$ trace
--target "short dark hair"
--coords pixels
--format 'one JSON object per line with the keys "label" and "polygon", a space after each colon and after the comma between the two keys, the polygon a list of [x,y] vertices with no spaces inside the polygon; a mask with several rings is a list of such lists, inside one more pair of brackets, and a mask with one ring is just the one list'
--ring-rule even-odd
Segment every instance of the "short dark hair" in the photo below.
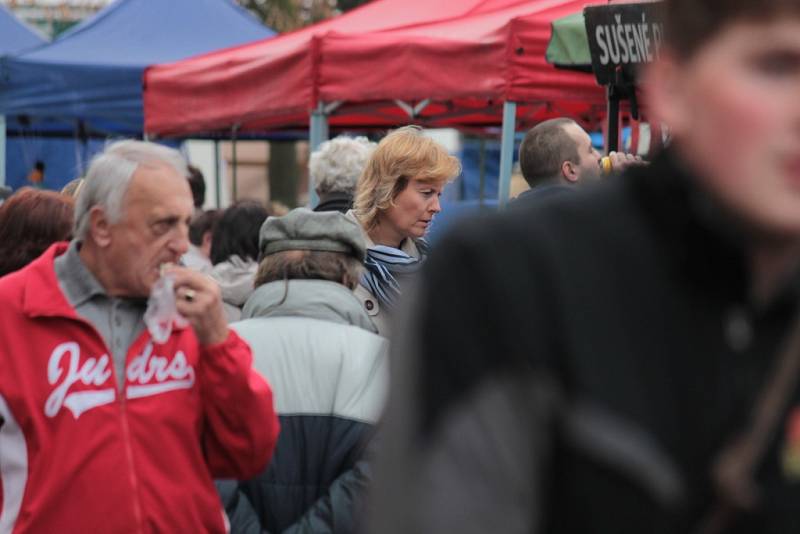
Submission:
{"label": "short dark hair", "polygon": [[74,213],[74,202],[72,198],[56,192],[22,188],[6,200],[0,207],[0,276],[4,275],[22,268],[40,255],[53,243],[71,239]]}
{"label": "short dark hair", "polygon": [[800,17],[800,1],[792,0],[666,0],[666,22],[665,35],[670,48],[681,59],[689,59],[730,24],[736,21],[767,21],[786,14]]}
{"label": "short dark hair", "polygon": [[325,251],[293,250],[287,250],[268,255],[261,259],[255,281],[255,287],[268,283],[281,280],[298,279],[310,279],[325,280],[342,284],[352,290],[357,286],[362,264],[358,259],[345,253]]}
{"label": "short dark hair", "polygon": [[520,146],[519,153],[520,168],[524,178],[529,185],[533,187],[558,176],[562,165],[564,161],[579,162],[578,148],[572,137],[565,131],[564,127],[570,124],[577,124],[574,120],[567,118],[555,118],[540,123],[527,132]]}
{"label": "short dark hair", "polygon": [[192,244],[196,246],[201,246],[203,241],[203,237],[207,232],[211,232],[212,236],[214,228],[218,222],[222,215],[222,210],[213,209],[211,210],[205,210],[195,217],[193,219],[189,227],[189,239]]}
{"label": "short dark hair", "polygon": [[261,226],[269,214],[265,207],[259,201],[245,200],[233,204],[224,211],[213,231],[210,259],[214,265],[225,261],[235,255],[245,260],[249,259],[254,261],[258,258],[259,250],[259,233]]}
{"label": "short dark hair", "polygon": [[204,176],[200,169],[192,165],[188,165],[189,174],[188,179],[193,198],[193,201],[195,208],[200,209],[204,205],[205,201],[206,186]]}

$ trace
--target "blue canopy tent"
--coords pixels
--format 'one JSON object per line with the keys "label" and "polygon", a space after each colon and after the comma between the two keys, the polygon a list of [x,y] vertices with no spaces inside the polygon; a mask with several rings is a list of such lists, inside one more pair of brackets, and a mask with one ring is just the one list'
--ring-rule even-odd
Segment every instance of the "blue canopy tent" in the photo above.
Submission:
{"label": "blue canopy tent", "polygon": [[[18,53],[26,49],[32,48],[46,43],[45,39],[40,36],[18,19],[9,10],[0,4],[0,55],[4,55]],[[5,125],[3,117],[0,115],[0,161],[5,160]],[[0,185],[4,183],[3,176],[3,168],[0,168]]]}
{"label": "blue canopy tent", "polygon": [[[22,146],[15,154],[9,146],[6,182],[13,187],[24,185],[26,176],[36,160],[46,165],[45,186],[55,188],[64,184],[78,173],[95,148],[87,139],[104,139],[109,136],[141,136],[143,126],[142,95],[142,75],[146,66],[170,62],[207,52],[273,36],[274,32],[264,26],[248,12],[230,0],[117,0],[100,12],[63,34],[54,42],[2,58],[0,62],[0,113],[6,116],[8,133]],[[72,149],[50,150],[59,142],[68,144]],[[71,152],[75,158],[64,158]],[[50,152],[58,157],[47,158]]]}

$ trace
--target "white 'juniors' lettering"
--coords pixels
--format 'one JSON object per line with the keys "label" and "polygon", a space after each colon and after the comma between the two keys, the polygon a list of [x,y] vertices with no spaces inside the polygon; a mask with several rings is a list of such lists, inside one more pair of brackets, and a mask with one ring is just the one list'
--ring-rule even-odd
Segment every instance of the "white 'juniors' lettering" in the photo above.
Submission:
{"label": "white 'juniors' lettering", "polygon": [[[114,402],[116,395],[116,387],[101,388],[112,376],[109,356],[105,354],[98,358],[87,358],[81,363],[79,345],[75,342],[66,342],[57,346],[51,354],[47,369],[48,381],[54,388],[45,403],[44,412],[49,417],[55,417],[64,406],[71,411],[75,419],[90,409]],[[182,389],[189,389],[195,384],[195,370],[188,362],[183,351],[177,351],[172,359],[153,354],[153,344],[148,343],[141,354],[132,359],[126,370],[128,385],[126,389],[126,398],[133,399],[145,397]],[[97,388],[81,391],[70,391],[78,383]]]}

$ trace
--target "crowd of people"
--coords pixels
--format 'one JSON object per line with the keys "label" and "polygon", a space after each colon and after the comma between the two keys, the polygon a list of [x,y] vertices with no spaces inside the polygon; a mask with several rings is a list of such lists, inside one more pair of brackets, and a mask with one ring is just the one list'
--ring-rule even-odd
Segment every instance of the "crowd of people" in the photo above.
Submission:
{"label": "crowd of people", "polygon": [[[204,210],[204,178],[174,149],[134,140],[114,142],[92,160],[86,176],[70,183],[61,193],[25,188],[14,193],[0,206],[2,331],[0,351],[6,372],[0,380],[0,432],[3,496],[2,521],[26,532],[52,529],[117,531],[130,524],[161,531],[306,532],[354,532],[364,509],[375,429],[389,393],[388,334],[392,312],[401,299],[401,289],[426,257],[425,232],[440,208],[441,189],[460,172],[459,162],[416,126],[395,129],[379,143],[342,137],[326,142],[312,156],[310,169],[322,201],[314,212],[301,207],[279,217],[257,201],[238,201],[223,210]],[[12,363],[14,349],[29,338],[27,364]],[[91,502],[92,514],[62,515],[82,502]],[[181,509],[178,513],[152,509],[160,502]]]}
{"label": "crowd of people", "polygon": [[441,209],[441,191],[460,174],[460,162],[416,125],[397,128],[377,142],[341,136],[324,143],[309,157],[319,205],[278,214],[258,201],[239,201],[222,210],[204,210],[204,177],[174,149],[134,139],[114,142],[92,160],[86,175],[59,192],[23,188],[0,198],[0,532],[466,533],[551,533],[622,532],[786,534],[800,527],[800,292],[800,4],[792,0],[667,0],[668,42],[644,74],[648,115],[669,126],[670,142],[645,162],[636,155],[609,153],[614,173],[607,175],[587,132],[570,117],[542,121],[526,133],[519,150],[520,170],[531,188],[499,213],[472,217],[431,247],[425,234]]}

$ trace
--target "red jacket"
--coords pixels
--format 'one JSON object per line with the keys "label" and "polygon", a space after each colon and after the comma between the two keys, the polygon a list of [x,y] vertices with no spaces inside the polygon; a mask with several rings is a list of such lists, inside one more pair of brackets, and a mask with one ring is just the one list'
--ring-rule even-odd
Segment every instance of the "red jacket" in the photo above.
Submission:
{"label": "red jacket", "polygon": [[261,472],[272,454],[279,428],[268,384],[251,369],[251,350],[232,330],[224,343],[201,348],[192,327],[175,330],[165,345],[153,345],[146,330],[131,346],[126,359],[126,378],[120,391],[109,352],[98,332],[74,311],[59,288],[54,269],[54,258],[66,250],[65,244],[57,244],[25,269],[0,279],[0,474],[2,478],[0,532],[148,533],[153,532],[196,533],[225,531],[226,521],[211,477],[247,478]]}

